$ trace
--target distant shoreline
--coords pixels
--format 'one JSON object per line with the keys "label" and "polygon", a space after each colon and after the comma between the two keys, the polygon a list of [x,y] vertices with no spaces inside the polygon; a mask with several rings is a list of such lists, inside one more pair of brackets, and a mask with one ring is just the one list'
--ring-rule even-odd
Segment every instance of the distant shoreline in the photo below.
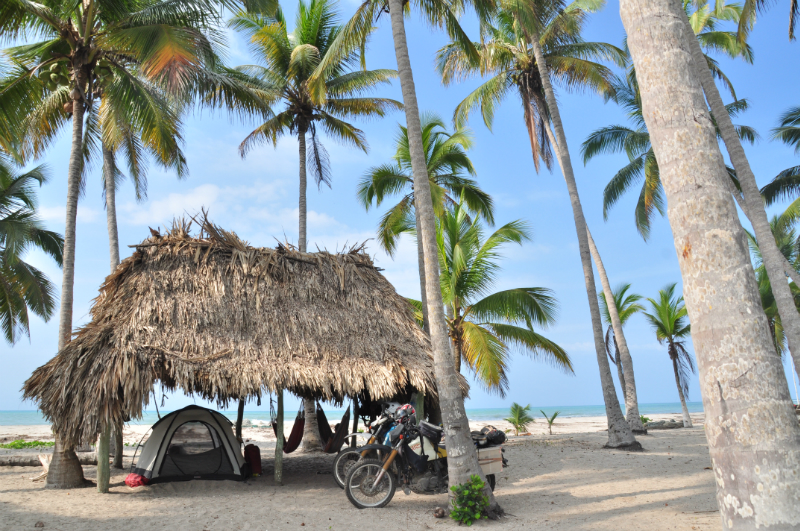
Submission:
{"label": "distant shoreline", "polygon": [[[605,409],[604,405],[579,406],[531,406],[532,417],[541,417],[540,409],[549,414],[559,410],[559,418],[575,418],[605,416]],[[27,426],[50,425],[37,410],[12,410],[8,411],[0,411],[0,426]],[[470,421],[498,421],[509,415],[509,408],[467,408],[466,412]],[[639,404],[639,408],[642,415],[681,414],[680,402],[666,403]],[[255,426],[270,421],[270,414],[268,410],[260,409],[258,410],[245,410],[244,419],[250,420]],[[147,410],[141,419],[132,419],[130,425],[152,425],[158,420],[158,415],[155,410]],[[334,422],[340,420],[345,410],[326,409],[325,413],[329,421]],[[691,413],[703,413],[702,402],[690,402],[686,404]],[[286,420],[293,420],[297,412],[286,410],[285,415]],[[237,411],[221,411],[228,417],[232,419],[236,418]],[[162,416],[172,410],[160,410]]]}

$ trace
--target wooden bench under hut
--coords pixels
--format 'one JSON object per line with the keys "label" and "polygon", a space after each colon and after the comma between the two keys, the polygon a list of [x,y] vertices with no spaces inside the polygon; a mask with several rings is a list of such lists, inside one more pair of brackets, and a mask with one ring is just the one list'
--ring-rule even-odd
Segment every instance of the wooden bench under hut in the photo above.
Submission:
{"label": "wooden bench under hut", "polygon": [[[154,231],[104,282],[91,310],[91,321],[79,329],[70,343],[54,358],[34,372],[24,385],[24,397],[34,400],[57,434],[57,444],[66,448],[97,440],[100,433],[131,418],[140,418],[157,384],[168,390],[177,389],[216,402],[219,407],[284,390],[303,397],[312,397],[341,403],[346,397],[359,399],[365,409],[379,400],[407,397],[414,392],[424,394],[428,410],[436,401],[432,354],[428,338],[415,321],[409,302],[395,290],[360,246],[338,255],[326,252],[302,253],[282,245],[275,248],[255,248],[205,219],[197,236],[190,235],[191,223],[180,219],[164,236]],[[280,472],[280,456],[276,454],[276,477]]]}

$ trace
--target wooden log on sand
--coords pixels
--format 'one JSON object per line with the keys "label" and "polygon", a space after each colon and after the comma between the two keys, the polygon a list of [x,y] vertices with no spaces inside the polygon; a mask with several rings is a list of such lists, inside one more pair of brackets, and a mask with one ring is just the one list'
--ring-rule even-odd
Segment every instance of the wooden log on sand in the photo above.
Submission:
{"label": "wooden log on sand", "polygon": [[[39,457],[36,455],[5,455],[0,457],[0,466],[42,466]],[[79,453],[78,458],[81,465],[97,465],[97,457],[95,453]]]}

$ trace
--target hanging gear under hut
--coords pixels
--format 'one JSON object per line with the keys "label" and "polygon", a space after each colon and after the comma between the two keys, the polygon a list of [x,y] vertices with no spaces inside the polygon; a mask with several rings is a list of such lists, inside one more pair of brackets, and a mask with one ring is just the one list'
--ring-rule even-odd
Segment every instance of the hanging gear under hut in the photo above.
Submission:
{"label": "hanging gear under hut", "polygon": [[[24,397],[35,401],[67,451],[80,444],[95,441],[102,431],[128,418],[141,418],[155,385],[211,400],[221,408],[239,402],[240,427],[243,402],[277,392],[275,473],[278,484],[282,479],[283,392],[340,404],[350,398],[363,413],[378,408],[378,401],[424,395],[426,409],[437,406],[430,341],[415,321],[409,304],[380,273],[361,246],[340,254],[302,253],[281,244],[277,249],[253,247],[203,218],[198,236],[190,235],[192,223],[179,219],[165,235],[154,232],[105,280],[91,310],[91,322],[80,328],[64,349],[25,381]],[[283,450],[300,443],[292,433]],[[332,447],[340,443],[332,432],[325,440]]]}

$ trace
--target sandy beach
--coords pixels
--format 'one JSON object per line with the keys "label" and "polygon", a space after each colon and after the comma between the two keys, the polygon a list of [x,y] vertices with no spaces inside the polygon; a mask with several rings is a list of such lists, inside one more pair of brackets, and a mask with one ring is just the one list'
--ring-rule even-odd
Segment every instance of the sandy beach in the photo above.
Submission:
{"label": "sandy beach", "polygon": [[[169,529],[190,531],[319,529],[336,530],[367,528],[445,529],[457,527],[454,521],[432,517],[434,507],[447,505],[447,495],[429,496],[397,494],[386,509],[360,511],[351,506],[330,475],[332,456],[299,452],[285,457],[284,486],[278,488],[272,480],[272,430],[248,427],[243,435],[261,447],[265,475],[244,482],[198,481],[165,484],[129,489],[123,482],[128,470],[112,470],[110,495],[99,495],[93,487],[67,491],[50,490],[29,480],[41,470],[33,467],[0,467],[0,530],[32,529],[40,521],[45,529],[97,531],[111,529]],[[646,451],[630,452],[603,449],[605,422],[603,417],[558,418],[551,437],[544,422],[534,424],[530,436],[511,437],[505,446],[510,465],[499,477],[496,493],[508,515],[501,523],[504,529],[614,530],[635,529],[718,529],[719,521],[714,495],[714,484],[700,415],[693,415],[694,429],[653,430],[639,439]],[[44,439],[50,435],[47,426],[0,427],[0,438]],[[133,445],[148,427],[133,425],[126,430],[126,442]],[[95,479],[96,467],[84,466],[86,479]],[[133,448],[126,448],[125,467],[129,466]],[[653,420],[672,419],[679,415],[655,415]],[[477,528],[492,526],[492,522],[479,522]],[[487,423],[472,423],[473,430]],[[501,429],[502,422],[490,422]],[[1,450],[5,454],[22,452]]]}

